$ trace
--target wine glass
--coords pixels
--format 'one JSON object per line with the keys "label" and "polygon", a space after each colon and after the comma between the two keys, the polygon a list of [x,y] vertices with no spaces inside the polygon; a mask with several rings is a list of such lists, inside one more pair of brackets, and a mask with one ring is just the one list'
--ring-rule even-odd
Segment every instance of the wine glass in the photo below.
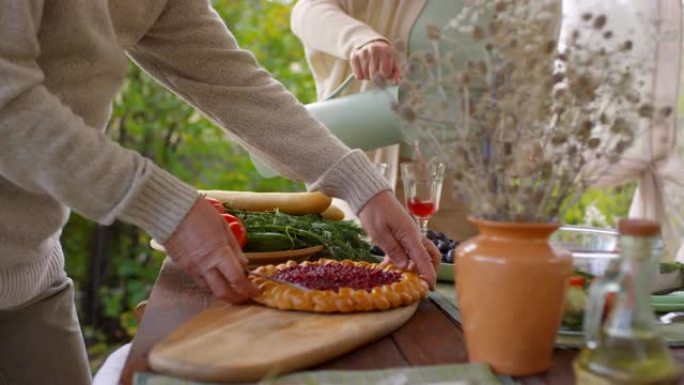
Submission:
{"label": "wine glass", "polygon": [[442,162],[431,161],[429,162],[405,162],[401,164],[402,182],[403,180],[405,204],[409,212],[418,223],[422,233],[426,235],[428,219],[438,210],[445,170],[445,166]]}
{"label": "wine glass", "polygon": [[390,168],[388,163],[384,162],[373,163],[373,167],[376,172],[382,176],[385,180],[390,181]]}

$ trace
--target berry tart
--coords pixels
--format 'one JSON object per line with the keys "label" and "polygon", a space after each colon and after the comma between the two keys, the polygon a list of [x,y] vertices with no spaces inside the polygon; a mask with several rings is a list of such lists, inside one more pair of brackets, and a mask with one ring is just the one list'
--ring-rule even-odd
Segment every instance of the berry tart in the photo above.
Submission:
{"label": "berry tart", "polygon": [[413,273],[403,271],[393,266],[381,266],[377,264],[347,260],[341,261],[321,259],[314,262],[305,261],[300,263],[292,261],[275,266],[271,265],[262,266],[256,269],[255,273],[282,281],[291,282],[306,289],[280,283],[250,274],[250,278],[258,287],[262,293],[253,300],[264,305],[285,310],[296,310],[325,313],[342,313],[383,310],[411,304],[425,297],[428,291],[427,283]]}

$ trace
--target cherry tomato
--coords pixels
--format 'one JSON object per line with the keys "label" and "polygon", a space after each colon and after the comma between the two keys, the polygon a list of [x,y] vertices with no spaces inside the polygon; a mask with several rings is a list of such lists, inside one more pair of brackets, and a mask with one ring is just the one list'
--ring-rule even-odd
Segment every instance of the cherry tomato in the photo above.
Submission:
{"label": "cherry tomato", "polygon": [[209,203],[220,213],[225,213],[226,210],[222,203],[218,200],[213,198],[205,197],[204,199]]}
{"label": "cherry tomato", "polygon": [[227,213],[224,213],[220,215],[228,224],[236,222],[241,224],[242,223],[240,219],[237,217],[231,214]]}
{"label": "cherry tomato", "polygon": [[247,233],[243,223],[234,222],[229,224],[230,229],[232,233],[235,237],[241,249],[245,247],[247,243]]}
{"label": "cherry tomato", "polygon": [[569,285],[572,287],[578,287],[583,288],[585,284],[585,278],[580,276],[571,276],[569,279]]}
{"label": "cherry tomato", "polygon": [[615,304],[616,297],[616,293],[614,292],[610,292],[606,294],[603,312],[603,320],[607,319],[608,316],[613,309],[613,308]]}
{"label": "cherry tomato", "polygon": [[240,219],[230,214],[225,213],[221,215],[228,224],[232,234],[235,238],[241,248],[244,248],[247,243],[247,232],[245,227]]}

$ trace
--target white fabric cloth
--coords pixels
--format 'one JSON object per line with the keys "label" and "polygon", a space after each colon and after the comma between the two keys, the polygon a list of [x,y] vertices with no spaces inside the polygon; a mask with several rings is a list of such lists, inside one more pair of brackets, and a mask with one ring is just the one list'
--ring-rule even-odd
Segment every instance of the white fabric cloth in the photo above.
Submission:
{"label": "white fabric cloth", "polygon": [[107,358],[95,375],[93,379],[93,385],[119,385],[119,381],[132,343],[128,343],[113,351]]}
{"label": "white fabric cloth", "polygon": [[[680,67],[682,52],[682,2],[669,0],[567,0],[563,2],[566,32],[587,12],[594,14],[605,13],[608,17],[609,27],[615,34],[616,40],[623,33],[631,33],[628,38],[635,39],[634,47],[646,63],[652,63],[653,69],[652,76],[645,79],[646,91],[652,93],[655,107],[672,106],[674,112],[666,119],[652,119],[633,148],[597,182],[596,187],[613,186],[637,180],[638,185],[628,216],[655,220],[661,223],[667,252],[664,258],[684,261],[684,176],[683,149],[677,137],[681,130],[677,125],[680,116],[684,117],[684,111],[676,111],[679,104]],[[653,46],[649,27],[657,24],[657,41]],[[655,24],[655,19],[661,23]]]}

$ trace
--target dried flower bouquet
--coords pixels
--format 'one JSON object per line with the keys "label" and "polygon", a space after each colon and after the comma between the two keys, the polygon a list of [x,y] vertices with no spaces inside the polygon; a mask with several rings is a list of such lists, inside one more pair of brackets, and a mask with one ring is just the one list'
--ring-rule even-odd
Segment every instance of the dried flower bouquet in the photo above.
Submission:
{"label": "dried flower bouquet", "polygon": [[[428,27],[427,33],[434,46],[433,51],[413,53],[407,60],[405,76],[400,86],[400,102],[392,107],[402,118],[406,137],[424,144],[451,169],[455,190],[474,215],[486,220],[541,222],[557,221],[564,208],[621,158],[633,144],[649,118],[665,118],[672,112],[670,107],[655,108],[643,82],[651,68],[633,56],[634,44],[630,38],[613,36],[608,15],[585,13],[578,28],[569,33],[566,40],[559,44],[561,16],[560,0],[474,0],[444,28]],[[463,57],[464,46],[468,41],[481,51],[480,57]]]}

